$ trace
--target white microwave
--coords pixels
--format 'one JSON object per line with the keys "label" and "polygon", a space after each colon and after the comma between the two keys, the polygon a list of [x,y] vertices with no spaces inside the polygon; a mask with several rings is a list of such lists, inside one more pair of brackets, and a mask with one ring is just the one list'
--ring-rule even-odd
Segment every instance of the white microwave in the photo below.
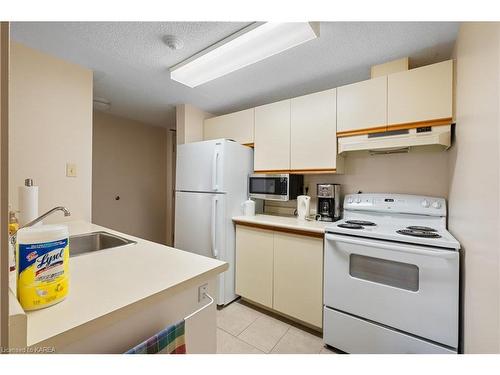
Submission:
{"label": "white microwave", "polygon": [[281,201],[295,200],[297,196],[303,194],[303,175],[287,174],[253,174],[248,176],[248,189],[250,198]]}

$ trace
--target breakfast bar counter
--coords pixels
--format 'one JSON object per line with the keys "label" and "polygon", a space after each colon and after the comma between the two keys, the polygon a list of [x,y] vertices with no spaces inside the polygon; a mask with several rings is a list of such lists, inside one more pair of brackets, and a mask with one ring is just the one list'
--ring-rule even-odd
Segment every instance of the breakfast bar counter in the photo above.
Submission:
{"label": "breakfast bar counter", "polygon": [[[206,283],[211,296],[215,296],[215,277],[228,268],[227,263],[128,235],[86,222],[78,221],[65,223],[68,227],[70,236],[100,231],[104,231],[137,242],[121,246],[70,257],[70,290],[66,299],[56,305],[34,311],[26,312],[26,346],[54,346],[57,352],[103,352],[114,353],[127,349],[129,344],[137,343],[153,334],[162,325],[181,319],[208,302],[207,298],[199,301],[197,288]],[[10,308],[18,315],[22,308]],[[213,330],[215,334],[215,309],[213,315]],[[11,284],[12,294],[15,294],[15,286]],[[135,331],[140,325],[143,332]],[[11,298],[12,303],[17,303],[17,299]],[[80,345],[72,348],[73,342]],[[19,332],[23,332],[23,327],[19,327]],[[101,335],[108,331],[108,335]]]}

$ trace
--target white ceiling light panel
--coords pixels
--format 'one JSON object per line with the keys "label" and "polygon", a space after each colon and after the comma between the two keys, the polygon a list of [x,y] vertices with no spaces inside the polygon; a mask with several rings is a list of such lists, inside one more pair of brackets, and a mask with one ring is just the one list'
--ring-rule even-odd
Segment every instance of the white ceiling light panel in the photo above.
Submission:
{"label": "white ceiling light panel", "polygon": [[170,69],[170,75],[172,79],[190,87],[195,87],[257,62],[284,51],[319,37],[319,22],[295,22],[287,23],[267,22],[262,24],[255,23],[193,56]]}

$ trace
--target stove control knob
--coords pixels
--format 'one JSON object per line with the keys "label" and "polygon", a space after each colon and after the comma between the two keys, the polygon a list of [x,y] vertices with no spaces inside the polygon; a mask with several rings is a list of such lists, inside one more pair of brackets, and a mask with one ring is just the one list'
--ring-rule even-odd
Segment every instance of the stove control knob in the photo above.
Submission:
{"label": "stove control knob", "polygon": [[428,208],[430,205],[429,201],[427,200],[423,200],[421,203],[421,204],[424,208]]}
{"label": "stove control knob", "polygon": [[353,203],[353,198],[351,197],[349,197],[347,201],[349,204]]}
{"label": "stove control knob", "polygon": [[436,209],[440,209],[441,207],[441,203],[439,201],[435,201],[432,203],[432,207]]}
{"label": "stove control knob", "polygon": [[359,204],[360,202],[361,204],[361,198],[357,197],[355,202]]}

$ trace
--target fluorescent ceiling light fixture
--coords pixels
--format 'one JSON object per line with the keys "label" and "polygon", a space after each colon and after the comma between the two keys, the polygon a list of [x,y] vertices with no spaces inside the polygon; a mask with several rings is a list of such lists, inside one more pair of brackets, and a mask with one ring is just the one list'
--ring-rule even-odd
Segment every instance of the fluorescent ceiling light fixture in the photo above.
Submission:
{"label": "fluorescent ceiling light fixture", "polygon": [[287,23],[267,22],[265,23],[255,23],[206,49],[170,69],[170,75],[172,79],[190,87],[195,87],[262,60],[316,38],[319,36],[319,22],[295,22]]}

